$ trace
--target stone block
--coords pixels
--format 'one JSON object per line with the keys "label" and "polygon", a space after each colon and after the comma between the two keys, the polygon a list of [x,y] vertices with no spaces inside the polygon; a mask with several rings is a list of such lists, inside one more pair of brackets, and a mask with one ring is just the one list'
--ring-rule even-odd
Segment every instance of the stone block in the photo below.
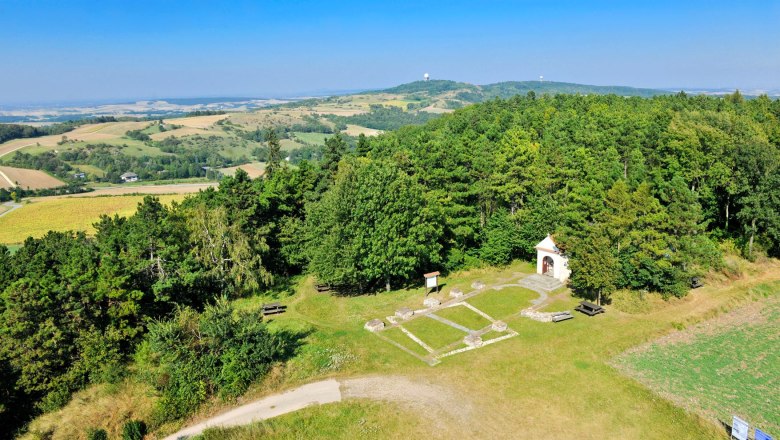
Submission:
{"label": "stone block", "polygon": [[372,319],[365,324],[364,328],[372,332],[375,332],[384,329],[385,325],[383,321],[378,319]]}
{"label": "stone block", "polygon": [[404,320],[408,320],[409,319],[414,315],[414,311],[408,308],[404,307],[405,308],[398,309],[395,313],[396,316]]}
{"label": "stone block", "polygon": [[485,284],[483,282],[479,281],[474,281],[471,285],[472,288],[475,289],[480,290],[485,288]]}
{"label": "stone block", "polygon": [[453,288],[449,293],[449,296],[453,298],[458,298],[463,296],[464,295],[463,291],[457,288]]}
{"label": "stone block", "polygon": [[465,337],[463,341],[467,346],[472,347],[481,347],[483,344],[481,337],[475,334],[469,334],[469,335]]}
{"label": "stone block", "polygon": [[507,330],[507,325],[505,322],[501,321],[497,321],[492,324],[492,330],[499,332],[503,332]]}
{"label": "stone block", "polygon": [[439,306],[441,302],[438,299],[434,298],[426,298],[424,301],[424,306],[431,308]]}

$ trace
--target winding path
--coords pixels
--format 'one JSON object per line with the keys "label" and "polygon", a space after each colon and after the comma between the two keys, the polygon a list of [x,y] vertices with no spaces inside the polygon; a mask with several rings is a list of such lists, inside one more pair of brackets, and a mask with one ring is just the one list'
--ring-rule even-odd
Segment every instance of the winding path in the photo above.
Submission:
{"label": "winding path", "polygon": [[332,403],[348,399],[369,399],[402,403],[416,410],[445,417],[434,417],[443,424],[448,419],[455,422],[469,422],[472,406],[467,398],[454,394],[449,388],[400,376],[370,376],[338,380],[330,379],[307,384],[289,391],[272,395],[241,406],[181,430],[164,438],[164,440],[183,440],[200,434],[206,429],[216,427],[231,427],[244,425],[296,411],[312,405]]}

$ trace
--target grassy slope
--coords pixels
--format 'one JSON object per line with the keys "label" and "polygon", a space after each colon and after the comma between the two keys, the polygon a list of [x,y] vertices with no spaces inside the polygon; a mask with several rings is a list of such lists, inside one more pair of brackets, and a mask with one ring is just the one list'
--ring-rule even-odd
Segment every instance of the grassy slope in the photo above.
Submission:
{"label": "grassy slope", "polygon": [[[289,375],[267,381],[254,389],[255,396],[308,381],[315,377],[372,374],[400,374],[436,381],[456,389],[480,408],[480,419],[471,421],[469,434],[460,427],[453,427],[453,432],[439,432],[439,438],[450,434],[503,437],[518,433],[527,438],[717,438],[723,435],[718,427],[662,399],[634,380],[625,376],[609,365],[611,359],[631,347],[663,335],[677,327],[687,325],[715,315],[722,309],[745,298],[749,287],[767,278],[780,277],[780,267],[775,263],[765,276],[722,285],[713,284],[693,292],[689,297],[666,304],[660,310],[644,315],[631,315],[612,310],[593,319],[579,315],[573,320],[556,325],[539,323],[514,316],[505,319],[519,336],[484,348],[450,357],[435,367],[430,367],[363,330],[362,324],[370,318],[387,316],[402,305],[420,306],[422,291],[404,291],[353,298],[343,298],[314,293],[310,283],[301,287],[301,294],[285,302],[291,303],[290,312],[275,319],[272,326],[317,329],[310,337],[311,343],[289,367]],[[474,272],[447,279],[448,287],[468,286],[475,278],[490,282],[511,276],[518,267],[498,272]],[[351,360],[342,364],[337,369],[310,367],[306,365],[329,365],[321,347],[329,347],[330,352],[349,353]],[[577,301],[566,296],[547,307],[552,310],[571,309]],[[243,307],[254,308],[260,299],[240,301]]]}
{"label": "grassy slope", "polygon": [[[402,375],[448,386],[476,407],[476,416],[462,425],[452,425],[425,435],[434,438],[577,438],[708,439],[725,437],[721,428],[672,404],[610,366],[613,358],[627,349],[671,332],[676,328],[700,322],[746,300],[749,288],[766,281],[780,279],[780,262],[771,262],[764,273],[726,284],[714,282],[683,299],[661,304],[643,314],[631,315],[610,307],[608,313],[591,319],[578,314],[575,319],[558,324],[544,324],[513,316],[505,319],[520,335],[480,349],[447,358],[432,368],[361,328],[367,319],[388,316],[400,306],[421,306],[423,289],[404,290],[350,298],[315,293],[311,278],[291,287],[296,295],[278,294],[276,298],[291,306],[286,314],[276,316],[269,324],[272,328],[309,329],[308,343],[288,365],[276,369],[262,381],[254,385],[238,404],[324,377],[350,377],[375,374]],[[391,403],[344,403],[284,416],[257,427],[235,429],[228,438],[256,438],[261,433],[280,438],[305,438],[322,428],[321,438],[353,438],[359,434],[355,416],[378,428],[379,434],[368,437],[396,438],[416,431],[421,419],[411,416],[402,422]],[[472,281],[481,280],[491,284],[516,279],[518,273],[534,270],[529,264],[518,264],[502,270],[479,270],[447,276],[441,298],[455,286],[467,291]],[[160,436],[231,407],[236,403],[214,400],[190,420],[162,428]],[[519,306],[534,296],[519,289],[485,293],[480,308],[493,303],[497,315],[508,311],[499,307],[500,297],[491,295],[506,292]],[[274,296],[241,299],[235,302],[240,309],[254,310]],[[571,308],[577,301],[563,294],[548,307],[551,311]],[[70,404],[63,411],[91,412],[93,407]]]}
{"label": "grassy slope", "polygon": [[[143,196],[113,196],[109,197],[84,197],[41,199],[37,199],[10,213],[0,218],[0,243],[21,243],[29,236],[40,237],[49,231],[85,230],[89,233],[94,233],[93,223],[97,221],[101,214],[127,216],[135,212],[138,203],[143,200]],[[186,195],[161,195],[160,200],[164,203],[169,203],[174,200],[182,200]]]}

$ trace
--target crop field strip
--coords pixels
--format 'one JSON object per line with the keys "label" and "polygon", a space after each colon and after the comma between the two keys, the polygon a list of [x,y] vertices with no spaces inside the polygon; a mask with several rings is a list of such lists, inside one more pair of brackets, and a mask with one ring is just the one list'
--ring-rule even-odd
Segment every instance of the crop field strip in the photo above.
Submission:
{"label": "crop field strip", "polygon": [[[143,201],[144,195],[125,196],[87,197],[69,197],[38,199],[12,212],[0,217],[0,243],[9,244],[21,243],[29,236],[40,238],[51,230],[55,231],[82,230],[90,234],[94,233],[93,224],[98,221],[101,215],[115,215],[126,216],[134,213],[139,202]],[[167,204],[175,200],[179,201],[184,199],[187,195],[159,195],[161,202]]]}
{"label": "crop field strip", "polygon": [[711,322],[707,322],[670,335],[630,351],[616,360],[618,367],[662,396],[690,410],[718,420],[730,420],[732,413],[748,419],[752,424],[763,427],[770,432],[780,432],[780,362],[780,304],[780,281],[770,285],[769,297],[755,302]]}

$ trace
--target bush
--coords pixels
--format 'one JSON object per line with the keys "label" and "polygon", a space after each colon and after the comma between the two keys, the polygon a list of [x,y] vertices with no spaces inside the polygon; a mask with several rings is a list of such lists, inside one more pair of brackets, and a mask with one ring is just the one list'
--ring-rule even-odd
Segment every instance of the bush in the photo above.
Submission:
{"label": "bush", "polygon": [[201,314],[190,308],[181,308],[172,319],[151,324],[146,339],[138,351],[136,358],[148,381],[162,393],[152,423],[161,423],[184,416],[192,411],[211,395],[216,394],[226,398],[236,397],[245,391],[252,381],[262,378],[273,362],[290,358],[300,336],[283,332],[270,333],[258,316],[245,313],[237,313],[228,301],[222,298],[214,305],[207,306]]}
{"label": "bush", "polygon": [[108,435],[106,430],[97,428],[92,428],[88,430],[87,431],[87,440],[108,440]]}
{"label": "bush", "polygon": [[129,420],[123,425],[122,436],[122,440],[142,440],[146,433],[146,426],[144,422],[139,420]]}

